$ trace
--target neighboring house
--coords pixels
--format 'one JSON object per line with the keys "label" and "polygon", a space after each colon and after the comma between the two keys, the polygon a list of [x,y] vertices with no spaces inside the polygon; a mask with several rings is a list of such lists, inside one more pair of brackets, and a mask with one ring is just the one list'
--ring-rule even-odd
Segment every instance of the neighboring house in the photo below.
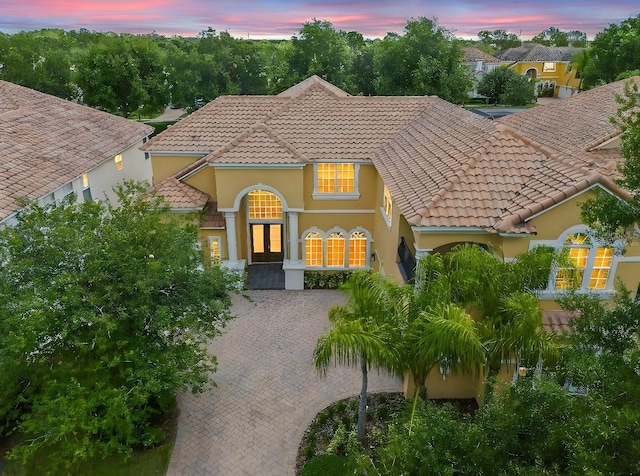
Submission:
{"label": "neighboring house", "polygon": [[43,205],[57,201],[72,193],[76,194],[79,201],[90,199],[114,198],[113,187],[127,179],[151,181],[151,169],[150,162],[139,148],[153,130],[151,127],[4,81],[0,81],[0,224],[11,224],[20,206],[15,199],[22,198],[39,201]]}
{"label": "neighboring house", "polygon": [[502,61],[494,56],[490,55],[475,47],[462,47],[463,57],[463,61],[469,72],[472,78],[473,82],[472,90],[468,94],[471,99],[484,99],[487,97],[477,93],[477,87],[485,74],[502,65]]}
{"label": "neighboring house", "polygon": [[536,85],[539,96],[552,91],[552,96],[562,98],[570,96],[579,92],[580,76],[576,77],[576,71],[571,69],[571,59],[574,54],[582,51],[582,48],[570,47],[549,47],[533,43],[525,43],[518,47],[511,48],[496,54],[502,62],[520,74],[537,81]]}
{"label": "neighboring house", "polygon": [[[493,122],[436,97],[353,97],[315,76],[276,96],[227,96],[218,98],[142,146],[152,159],[154,189],[164,196],[175,211],[204,210],[200,232],[213,262],[236,269],[262,262],[282,262],[287,289],[302,289],[304,271],[373,269],[400,281],[410,278],[417,259],[432,252],[445,253],[458,243],[478,243],[507,261],[541,243],[568,249],[583,278],[579,289],[610,298],[617,278],[635,292],[640,278],[640,245],[630,245],[623,256],[597,242],[582,223],[577,205],[599,187],[621,197],[626,195],[612,180],[620,158],[619,133],[609,121],[618,107],[614,97],[624,89],[621,81],[577,95],[550,106],[540,106]],[[549,311],[547,324],[560,328],[565,325],[555,299],[568,289],[567,270],[556,269],[549,278],[548,289],[540,295],[542,308]],[[471,394],[478,389],[466,382],[441,391],[429,390],[435,396]]]}

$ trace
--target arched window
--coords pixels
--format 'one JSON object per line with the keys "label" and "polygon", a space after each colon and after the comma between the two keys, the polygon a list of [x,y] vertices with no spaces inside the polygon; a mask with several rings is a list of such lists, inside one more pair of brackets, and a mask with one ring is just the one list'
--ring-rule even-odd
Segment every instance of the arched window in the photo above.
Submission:
{"label": "arched window", "polygon": [[349,268],[365,267],[367,263],[367,237],[362,231],[355,231],[350,234],[349,241]]}
{"label": "arched window", "polygon": [[282,219],[282,203],[278,196],[271,192],[263,190],[253,190],[248,193],[249,199],[249,219]]}
{"label": "arched window", "polygon": [[309,232],[305,238],[305,265],[308,267],[323,267],[323,240],[322,235],[318,232]]}
{"label": "arched window", "polygon": [[331,232],[327,239],[327,267],[345,267],[345,238],[343,233],[339,232]]}
{"label": "arched window", "polygon": [[564,240],[563,246],[567,251],[567,256],[573,267],[559,268],[556,274],[554,288],[560,290],[574,288],[581,289],[602,290],[606,288],[613,261],[613,248],[595,246],[587,234],[583,232],[575,232],[567,235]]}

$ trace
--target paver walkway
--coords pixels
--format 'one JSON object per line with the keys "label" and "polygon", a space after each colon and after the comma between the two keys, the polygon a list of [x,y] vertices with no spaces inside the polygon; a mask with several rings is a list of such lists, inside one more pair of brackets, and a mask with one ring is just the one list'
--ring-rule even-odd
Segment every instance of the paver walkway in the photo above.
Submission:
{"label": "paver walkway", "polygon": [[[226,475],[294,475],[298,445],[306,429],[315,415],[332,402],[359,393],[361,381],[359,368],[331,367],[325,377],[317,376],[313,364],[313,350],[317,339],[330,324],[327,318],[328,309],[336,304],[343,304],[346,298],[338,291],[250,291],[252,302],[241,296],[234,296],[232,312],[238,317],[230,322],[223,335],[213,340],[210,349],[218,359],[218,370],[214,376],[218,387],[199,395],[186,394],[179,397],[180,414],[177,437],[168,472],[169,476]],[[369,391],[401,391],[401,381],[372,371],[369,377]]]}

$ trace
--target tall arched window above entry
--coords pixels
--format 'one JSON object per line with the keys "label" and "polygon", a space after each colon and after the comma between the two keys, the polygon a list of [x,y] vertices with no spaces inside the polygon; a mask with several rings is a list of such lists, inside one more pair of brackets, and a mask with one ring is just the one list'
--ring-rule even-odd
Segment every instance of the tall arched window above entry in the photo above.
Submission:
{"label": "tall arched window above entry", "polygon": [[349,237],[349,268],[355,268],[366,267],[367,263],[367,237],[362,231],[353,231]]}
{"label": "tall arched window above entry", "polygon": [[282,203],[278,196],[271,192],[263,190],[253,190],[248,193],[249,199],[249,218],[254,220],[265,219],[282,219]]}
{"label": "tall arched window above entry", "polygon": [[606,289],[612,266],[614,252],[613,248],[594,245],[588,235],[583,232],[576,232],[567,234],[562,245],[567,251],[567,256],[573,267],[558,268],[555,279],[554,288],[558,290],[575,288],[579,289],[600,290]]}
{"label": "tall arched window above entry", "polygon": [[305,237],[304,244],[305,242],[305,263],[306,267],[323,267],[323,236],[318,232],[309,232]]}
{"label": "tall arched window above entry", "polygon": [[341,232],[331,232],[327,239],[327,267],[339,267],[341,268],[345,266],[345,235]]}

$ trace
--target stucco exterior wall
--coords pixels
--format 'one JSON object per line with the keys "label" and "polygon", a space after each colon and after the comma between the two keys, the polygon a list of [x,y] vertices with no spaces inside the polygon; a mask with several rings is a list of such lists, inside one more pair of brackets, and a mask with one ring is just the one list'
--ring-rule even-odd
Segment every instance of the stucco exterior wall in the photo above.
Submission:
{"label": "stucco exterior wall", "polygon": [[206,193],[210,195],[210,201],[217,201],[217,192],[215,175],[215,169],[209,166],[204,168],[197,173],[187,178],[184,182]]}
{"label": "stucco exterior wall", "polygon": [[[107,198],[114,201],[118,198],[113,189],[125,180],[146,181],[151,184],[152,174],[151,163],[139,149],[143,142],[140,141],[121,152],[122,160],[122,169],[118,170],[113,158],[105,161],[99,165],[88,171],[89,183],[93,199],[99,200]],[[80,189],[82,188],[80,176]],[[81,190],[78,196],[82,194]]]}
{"label": "stucco exterior wall", "polygon": [[303,170],[299,168],[281,168],[271,167],[267,169],[245,168],[236,169],[224,168],[215,168],[216,193],[219,209],[233,209],[238,195],[245,189],[259,189],[263,186],[271,187],[283,196],[289,208],[303,208]]}
{"label": "stucco exterior wall", "polygon": [[203,156],[201,155],[159,155],[152,152],[150,159],[153,172],[152,182],[153,186],[168,177],[175,174]]}

